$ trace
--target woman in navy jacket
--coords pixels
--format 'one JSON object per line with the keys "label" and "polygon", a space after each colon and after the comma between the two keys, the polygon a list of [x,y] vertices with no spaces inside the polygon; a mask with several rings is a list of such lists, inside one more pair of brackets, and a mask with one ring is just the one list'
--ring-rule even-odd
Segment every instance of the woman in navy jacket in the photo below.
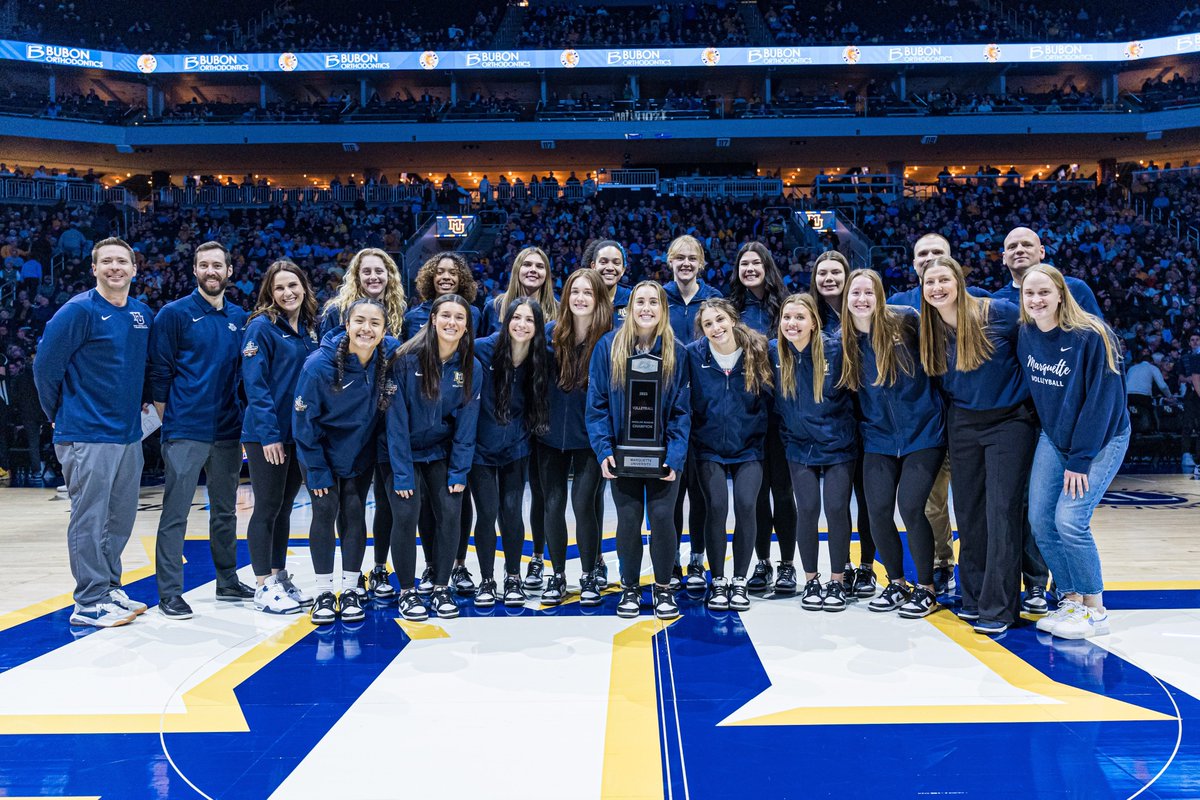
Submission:
{"label": "woman in navy jacket", "polygon": [[[841,371],[841,342],[835,337],[823,335],[817,302],[808,294],[795,294],[786,299],[782,307],[774,355],[776,391],[774,408],[798,508],[797,541],[805,574],[805,585],[801,603],[804,610],[838,612],[845,609],[847,600],[842,567],[849,561],[850,527],[849,502],[859,447],[851,393],[837,386]],[[822,587],[817,570],[819,547],[818,524],[823,499],[828,526],[828,542],[831,573],[829,582]],[[785,564],[791,561],[791,553],[781,553]]]}
{"label": "woman in navy jacket", "polygon": [[[593,606],[600,604],[601,580],[600,565],[602,480],[600,467],[590,446],[585,420],[589,369],[596,343],[611,330],[613,314],[608,292],[597,270],[584,268],[571,273],[566,280],[557,320],[547,325],[546,336],[551,374],[548,397],[549,422],[547,431],[539,436],[539,468],[545,495],[545,531],[555,577],[542,596],[542,602],[551,606],[561,602],[565,593],[565,564],[567,548],[566,506],[568,474],[573,474],[570,497],[581,564],[580,605]],[[535,549],[524,588],[539,588],[542,583],[541,553]]]}
{"label": "woman in navy jacket", "polygon": [[[483,315],[482,330],[476,334],[480,337],[498,332],[509,305],[522,297],[536,298],[546,322],[556,319],[559,299],[555,294],[552,266],[549,256],[540,247],[528,246],[518,251],[511,268],[507,290],[487,303]],[[541,588],[542,555],[545,549],[546,538],[544,524],[545,498],[538,466],[541,460],[537,439],[533,438],[527,465],[527,476],[531,492],[530,523],[535,560],[530,561],[531,578],[528,588]]]}
{"label": "woman in navy jacket", "polygon": [[[705,537],[712,581],[707,607],[713,610],[749,610],[746,580],[755,543],[757,504],[763,474],[764,440],[767,434],[770,401],[771,369],[766,338],[742,324],[732,304],[722,298],[702,301],[697,318],[703,337],[687,346],[691,409],[691,453],[707,511]],[[734,564],[732,584],[725,576],[729,495],[727,477],[732,474],[735,523],[733,546]]]}
{"label": "woman in navy jacket", "polygon": [[1060,272],[1049,265],[1036,265],[1025,274],[1021,288],[1022,304],[1018,354],[1042,427],[1030,472],[1029,519],[1035,537],[1063,598],[1055,612],[1039,620],[1036,628],[1062,638],[1076,639],[1109,633],[1109,622],[1103,602],[1103,579],[1099,555],[1090,529],[1091,515],[1122,463],[1131,436],[1124,377],[1114,334],[1100,319],[1082,310],[1068,289]]}
{"label": "woman in navy jacket", "polygon": [[[781,550],[793,551],[796,526],[796,507],[786,459],[774,415],[769,418],[764,463],[764,478],[758,495],[755,550],[758,558],[754,574],[747,587],[754,591],[765,591],[773,575],[770,559],[772,528],[780,543]],[[770,339],[776,336],[779,313],[787,292],[778,269],[768,248],[761,243],[752,241],[742,245],[735,258],[736,269],[732,279],[728,297],[746,325]],[[780,564],[780,574],[775,583],[775,592],[784,594],[795,593],[797,586],[794,567],[789,560]]]}
{"label": "woman in navy jacket", "polygon": [[[591,357],[586,418],[589,439],[605,478],[613,480],[613,495],[617,510],[617,541],[623,589],[616,613],[622,617],[634,617],[640,612],[640,578],[642,555],[642,521],[648,512],[651,530],[651,555],[655,576],[654,611],[661,620],[679,616],[677,601],[669,587],[675,555],[674,505],[678,487],[677,475],[685,465],[690,424],[687,356],[684,348],[675,341],[670,326],[665,291],[657,282],[643,281],[633,288],[627,325],[606,335],[597,345]],[[662,358],[663,384],[658,409],[663,425],[663,442],[666,447],[664,478],[617,477],[614,447],[625,419],[625,382],[629,356],[645,352]]]}
{"label": "woman in navy jacket", "polygon": [[295,263],[280,260],[271,264],[260,285],[256,307],[247,325],[241,352],[241,384],[246,400],[241,441],[245,450],[255,502],[247,530],[248,547],[257,584],[256,607],[270,613],[294,613],[313,600],[294,585],[285,567],[292,505],[303,481],[292,438],[292,410],[296,384],[306,358],[317,348],[317,304],[306,275]]}
{"label": "woman in navy jacket", "polygon": [[631,289],[619,284],[628,267],[628,258],[624,247],[614,240],[593,240],[586,245],[581,261],[583,267],[596,270],[606,287],[613,312],[613,328],[619,328],[625,321],[631,296]]}
{"label": "woman in navy jacket", "polygon": [[[367,593],[361,570],[366,541],[365,499],[374,472],[377,450],[376,434],[380,408],[391,398],[386,386],[388,350],[396,347],[395,339],[385,338],[386,308],[381,302],[362,298],[351,305],[346,314],[346,332],[330,334],[306,361],[298,379],[293,409],[293,422],[298,456],[304,468],[312,506],[310,550],[316,575],[317,596],[310,617],[315,624],[330,624],[339,617],[349,622],[362,620]],[[342,555],[342,574],[338,580],[333,573],[335,523],[339,523]]]}
{"label": "woman in navy jacket", "polygon": [[[456,252],[445,252],[429,258],[420,268],[414,281],[416,290],[423,302],[413,308],[405,315],[404,340],[409,341],[430,320],[432,306],[436,299],[447,294],[455,294],[465,299],[470,309],[471,326],[468,336],[473,339],[481,328],[481,313],[474,304],[476,297],[476,286],[470,266],[464,256]],[[464,492],[461,498],[460,533],[451,579],[455,590],[467,595],[476,588],[464,563],[472,524],[472,508],[468,494]],[[427,566],[419,589],[424,595],[432,592],[433,543],[437,537],[425,534],[433,530],[434,520],[430,515],[431,509],[427,506],[420,517],[419,528]]]}
{"label": "woman in navy jacket", "polygon": [[[862,416],[860,427],[864,452],[864,481],[872,530],[891,583],[869,605],[870,610],[884,612],[899,608],[901,616],[917,618],[939,609],[933,589],[933,532],[923,509],[945,454],[944,414],[942,400],[921,366],[918,356],[918,314],[911,307],[886,307],[881,278],[872,270],[855,270],[848,278],[842,312],[843,363],[839,385],[857,392]],[[908,545],[917,569],[918,586],[910,589],[904,577],[903,553],[894,519],[898,496],[900,514],[906,526]]]}
{"label": "woman in navy jacket", "polygon": [[445,252],[433,256],[421,265],[414,280],[414,286],[422,302],[410,308],[404,316],[404,342],[409,340],[431,319],[433,303],[442,296],[451,294],[461,296],[469,306],[473,332],[480,330],[481,318],[480,310],[473,305],[476,297],[476,286],[470,266],[465,257],[456,252]]}
{"label": "woman in navy jacket", "polygon": [[[386,309],[386,333],[398,340],[402,337],[407,304],[402,280],[396,263],[386,251],[378,248],[366,248],[357,252],[348,264],[342,283],[335,296],[329,299],[324,308],[321,321],[321,337],[332,331],[344,330],[343,319],[352,303],[364,297],[382,302]],[[390,505],[382,500],[388,492],[383,467],[387,460],[386,439],[382,437],[374,472],[373,487],[376,500],[372,523],[373,550],[375,562],[368,579],[368,591],[379,599],[386,599],[394,596],[387,569],[392,521]]]}
{"label": "woman in navy jacket", "polygon": [[[840,339],[841,335],[843,302],[850,266],[845,256],[836,251],[825,251],[815,258],[808,292],[819,309],[823,334]],[[860,449],[857,455],[853,487],[856,511],[855,519],[860,540],[860,565],[856,568],[848,561],[843,573],[843,586],[848,597],[867,598],[874,596],[877,586],[874,570],[876,550],[871,528],[863,475],[863,454]],[[858,399],[855,395],[856,414],[861,415],[857,408]]]}
{"label": "woman in navy jacket", "polygon": [[1009,302],[970,296],[962,267],[949,256],[938,256],[924,267],[920,319],[920,352],[925,373],[937,378],[949,403],[947,422],[953,496],[960,542],[959,565],[964,597],[959,617],[971,622],[976,632],[993,635],[1002,633],[1017,621],[1020,609],[1020,578],[1027,481],[1038,429],[1031,405],[1029,391],[1016,358],[1019,310]]}
{"label": "woman in navy jacket", "polygon": [[518,297],[506,306],[501,330],[475,342],[475,355],[482,366],[481,398],[474,461],[468,480],[476,508],[475,543],[482,577],[474,598],[475,606],[488,607],[496,603],[496,583],[493,578],[496,544],[496,522],[498,514],[505,558],[504,605],[522,606],[526,599],[519,573],[524,542],[523,501],[528,459],[531,451],[531,433],[544,434],[548,429],[547,391],[548,363],[544,332],[545,324],[539,303],[531,297]]}
{"label": "woman in navy jacket", "polygon": [[547,322],[556,319],[558,299],[555,295],[549,256],[540,247],[530,246],[520,250],[512,263],[507,290],[488,301],[484,309],[481,327],[477,334],[481,337],[499,332],[507,307],[518,298],[527,297],[536,299]]}
{"label": "woman in navy jacket", "polygon": [[425,508],[433,519],[431,571],[432,601],[436,615],[446,619],[459,615],[448,585],[459,539],[462,499],[475,451],[482,369],[475,358],[468,303],[463,297],[453,294],[440,296],[432,305],[430,322],[400,348],[393,362],[392,376],[399,389],[385,416],[393,490],[389,493],[394,519],[392,535],[393,562],[402,593],[399,604],[402,617],[412,620],[426,619],[428,612],[415,589],[415,535],[419,516]]}

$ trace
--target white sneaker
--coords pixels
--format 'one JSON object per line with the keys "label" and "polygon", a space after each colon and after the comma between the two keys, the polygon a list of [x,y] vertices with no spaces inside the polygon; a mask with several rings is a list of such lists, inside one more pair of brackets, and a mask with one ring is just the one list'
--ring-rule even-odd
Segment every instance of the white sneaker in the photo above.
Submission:
{"label": "white sneaker", "polygon": [[296,586],[287,570],[282,570],[271,577],[284,589],[290,598],[300,606],[309,606],[313,604],[313,598],[307,595],[303,590]]}
{"label": "white sneaker", "polygon": [[127,595],[123,589],[115,589],[110,591],[110,595],[111,603],[119,607],[136,615],[142,615],[148,608],[147,604],[134,600]]}
{"label": "white sneaker", "polygon": [[127,624],[135,619],[136,614],[112,603],[100,603],[90,606],[81,606],[77,604],[70,618],[70,624],[74,626],[87,626],[103,628],[114,627]]}
{"label": "white sneaker", "polygon": [[262,585],[257,588],[254,599],[255,608],[269,614],[291,614],[300,612],[302,606],[292,598],[275,576],[271,576]]}
{"label": "white sneaker", "polygon": [[1082,610],[1082,604],[1069,600],[1062,600],[1055,611],[1037,620],[1036,629],[1046,633],[1054,634],[1058,625]]}
{"label": "white sneaker", "polygon": [[1068,617],[1054,628],[1052,635],[1062,638],[1072,640],[1089,638],[1109,634],[1110,629],[1106,610],[1080,606],[1078,611]]}

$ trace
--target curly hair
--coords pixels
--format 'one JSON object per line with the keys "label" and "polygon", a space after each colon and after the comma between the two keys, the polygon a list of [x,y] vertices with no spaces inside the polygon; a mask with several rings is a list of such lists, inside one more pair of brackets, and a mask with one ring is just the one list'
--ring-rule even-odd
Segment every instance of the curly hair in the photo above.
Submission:
{"label": "curly hair", "polygon": [[463,298],[469,306],[476,299],[476,287],[473,274],[468,261],[460,253],[449,251],[434,255],[421,265],[414,282],[417,291],[423,302],[431,302],[439,296],[435,283],[438,265],[444,260],[452,261],[458,284],[453,293]]}

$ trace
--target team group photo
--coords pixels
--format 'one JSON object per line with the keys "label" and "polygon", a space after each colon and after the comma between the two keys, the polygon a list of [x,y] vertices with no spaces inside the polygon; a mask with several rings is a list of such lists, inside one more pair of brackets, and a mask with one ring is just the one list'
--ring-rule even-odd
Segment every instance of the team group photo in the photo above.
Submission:
{"label": "team group photo", "polygon": [[[441,9],[383,0],[340,11],[312,0],[188,9],[14,1],[0,4],[0,64],[11,94],[0,106],[0,580],[0,794],[11,797],[214,798],[402,797],[449,790],[509,798],[547,790],[597,798],[831,797],[880,789],[900,797],[1200,798],[1200,740],[1186,723],[1200,713],[1200,166],[1198,8],[1133,9],[1121,4],[888,3],[876,10],[766,1],[465,4]],[[534,759],[518,768],[511,749],[518,735]]]}

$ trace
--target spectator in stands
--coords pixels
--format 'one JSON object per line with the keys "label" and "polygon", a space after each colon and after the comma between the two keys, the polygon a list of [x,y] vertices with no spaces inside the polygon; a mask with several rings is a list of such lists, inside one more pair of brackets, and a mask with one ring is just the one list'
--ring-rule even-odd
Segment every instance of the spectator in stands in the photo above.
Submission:
{"label": "spectator in stands", "polygon": [[1192,479],[1200,480],[1200,331],[1194,331],[1188,338],[1188,348],[1182,358],[1179,373],[1184,383],[1183,408],[1184,459],[1184,469],[1192,468]]}

